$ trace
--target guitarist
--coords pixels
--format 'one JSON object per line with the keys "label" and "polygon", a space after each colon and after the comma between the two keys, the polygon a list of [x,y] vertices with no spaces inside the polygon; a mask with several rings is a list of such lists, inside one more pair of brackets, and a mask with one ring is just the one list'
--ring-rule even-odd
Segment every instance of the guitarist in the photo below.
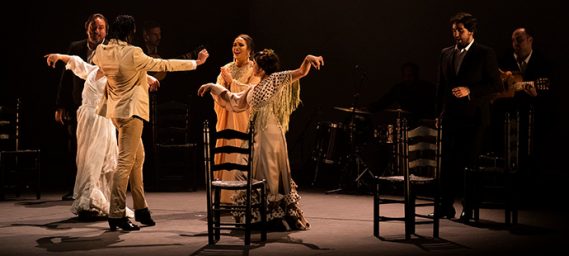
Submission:
{"label": "guitarist", "polygon": [[[160,24],[154,21],[147,21],[144,25],[142,39],[143,37],[144,46],[140,48],[143,48],[144,53],[151,57],[158,58],[164,58],[160,54],[158,49],[161,41],[161,29]],[[161,82],[166,76],[167,72],[147,72],[153,76]]]}
{"label": "guitarist", "polygon": [[520,117],[520,142],[519,146],[520,168],[528,175],[533,161],[535,147],[534,143],[541,138],[535,138],[538,134],[546,132],[542,127],[545,115],[548,112],[544,110],[544,103],[548,101],[550,67],[547,60],[540,52],[533,49],[533,36],[530,30],[524,27],[518,27],[513,31],[511,39],[513,51],[504,56],[499,62],[500,69],[505,72],[512,75],[506,79],[511,87],[515,81],[532,82],[530,83],[524,83],[523,89],[511,90],[509,98],[502,98],[495,101],[493,105],[493,123],[494,134],[498,134],[493,141],[496,143],[496,152],[503,152],[503,125],[505,112],[510,112],[512,115],[519,111]]}

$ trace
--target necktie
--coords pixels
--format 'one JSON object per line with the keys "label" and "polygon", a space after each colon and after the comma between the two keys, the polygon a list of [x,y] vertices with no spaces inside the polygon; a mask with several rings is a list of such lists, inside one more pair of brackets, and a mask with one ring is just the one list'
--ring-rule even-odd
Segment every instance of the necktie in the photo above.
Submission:
{"label": "necktie", "polygon": [[521,73],[525,73],[526,65],[525,61],[521,60],[522,61],[518,61],[518,66],[521,72]]}
{"label": "necktie", "polygon": [[461,64],[465,54],[466,50],[462,49],[456,49],[454,55],[454,69],[456,74],[458,74]]}

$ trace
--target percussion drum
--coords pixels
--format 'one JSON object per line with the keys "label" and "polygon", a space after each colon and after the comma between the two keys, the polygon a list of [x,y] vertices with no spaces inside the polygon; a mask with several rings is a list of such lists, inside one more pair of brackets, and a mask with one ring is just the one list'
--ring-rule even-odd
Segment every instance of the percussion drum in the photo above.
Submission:
{"label": "percussion drum", "polygon": [[318,122],[316,129],[317,133],[315,151],[316,156],[322,163],[329,164],[334,164],[339,162],[342,155],[346,147],[346,136],[344,126],[341,122]]}
{"label": "percussion drum", "polygon": [[395,141],[395,136],[394,138],[395,132],[395,128],[393,124],[389,124],[385,125],[380,125],[374,129],[374,133],[373,136],[379,143],[388,144],[393,144]]}

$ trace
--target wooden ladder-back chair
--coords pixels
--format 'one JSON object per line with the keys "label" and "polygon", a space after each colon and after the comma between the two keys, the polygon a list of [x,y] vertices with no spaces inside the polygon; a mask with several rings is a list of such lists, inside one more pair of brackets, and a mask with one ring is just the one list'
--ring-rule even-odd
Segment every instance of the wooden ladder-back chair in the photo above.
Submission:
{"label": "wooden ladder-back chair", "polygon": [[[380,238],[380,221],[405,221],[405,239],[410,239],[412,234],[415,234],[415,225],[433,223],[433,238],[439,238],[439,208],[441,151],[442,133],[441,127],[436,125],[437,120],[431,120],[412,129],[408,128],[405,118],[396,124],[396,135],[397,151],[396,156],[398,163],[398,174],[386,176],[375,176],[376,185],[374,193],[374,236]],[[404,208],[404,216],[382,216],[381,208],[382,204],[402,204]],[[434,215],[416,213],[416,207],[432,207]],[[385,197],[388,185],[399,189],[390,197]]]}
{"label": "wooden ladder-back chair", "polygon": [[[252,162],[253,164],[254,126],[252,121],[250,124],[249,132],[245,133],[229,129],[213,132],[209,127],[207,119],[203,124],[204,158],[204,163],[206,179],[207,213],[208,237],[208,244],[213,245],[220,240],[220,230],[243,230],[245,234],[244,242],[246,246],[250,245],[251,239],[252,223],[255,212],[259,212],[260,216],[256,216],[260,219],[261,237],[261,241],[266,241],[267,237],[267,219],[266,213],[267,205],[266,180],[255,180],[253,177]],[[220,202],[221,190],[237,190],[245,192],[245,200],[244,204],[226,204]],[[244,180],[225,181],[215,179],[215,173],[224,170],[237,170],[243,173]],[[237,159],[244,159],[241,163],[227,162],[214,163],[214,159],[216,154],[231,154],[229,153],[242,155]],[[229,221],[222,219],[222,213],[236,214],[238,211],[244,216],[244,223],[233,218]],[[226,145],[222,146],[217,146],[216,141],[221,139],[228,140],[240,140],[242,147]]]}
{"label": "wooden ladder-back chair", "polygon": [[[519,111],[514,114],[505,113],[504,118],[503,142],[504,144],[502,155],[496,155],[486,154],[479,157],[477,166],[473,168],[467,168],[465,175],[465,193],[470,193],[470,197],[474,200],[473,205],[473,217],[476,222],[479,222],[480,213],[479,209],[484,205],[491,206],[489,205],[503,207],[505,211],[505,225],[518,224],[518,202],[516,185],[519,178],[520,154],[520,120]],[[532,129],[530,124],[528,129]]]}

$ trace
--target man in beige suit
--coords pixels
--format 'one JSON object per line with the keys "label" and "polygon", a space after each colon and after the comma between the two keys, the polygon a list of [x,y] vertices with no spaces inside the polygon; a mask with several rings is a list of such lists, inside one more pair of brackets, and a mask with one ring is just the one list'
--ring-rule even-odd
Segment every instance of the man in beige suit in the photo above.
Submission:
{"label": "man in beige suit", "polygon": [[179,60],[171,59],[167,60],[146,56],[141,48],[131,45],[135,30],[135,21],[133,17],[128,15],[119,15],[110,27],[108,45],[101,44],[97,47],[93,62],[98,65],[108,79],[106,97],[98,108],[99,114],[111,119],[118,130],[118,138],[119,150],[117,170],[113,179],[108,220],[111,231],[115,231],[117,227],[126,231],[139,230],[139,226],[132,223],[125,215],[127,186],[130,182],[136,221],[148,226],[152,226],[156,224],[151,217],[144,194],[142,172],[144,157],[144,149],[141,138],[143,127],[143,121],[149,121],[149,86],[157,86],[157,84],[148,84],[146,76],[148,71],[184,71],[193,70],[205,62],[209,55],[205,49],[198,54],[197,60]]}

